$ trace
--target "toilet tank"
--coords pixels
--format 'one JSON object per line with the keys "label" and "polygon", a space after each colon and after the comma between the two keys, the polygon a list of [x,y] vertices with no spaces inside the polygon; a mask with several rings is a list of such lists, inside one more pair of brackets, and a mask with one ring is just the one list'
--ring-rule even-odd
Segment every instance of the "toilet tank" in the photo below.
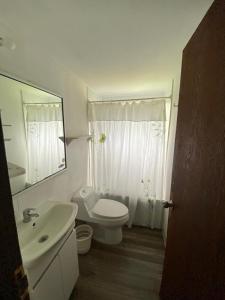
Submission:
{"label": "toilet tank", "polygon": [[86,186],[87,187],[83,187],[74,195],[73,199],[75,202],[78,201],[83,201],[85,206],[87,210],[88,211],[92,209],[96,203],[98,199],[98,197],[96,193],[94,191],[92,187]]}

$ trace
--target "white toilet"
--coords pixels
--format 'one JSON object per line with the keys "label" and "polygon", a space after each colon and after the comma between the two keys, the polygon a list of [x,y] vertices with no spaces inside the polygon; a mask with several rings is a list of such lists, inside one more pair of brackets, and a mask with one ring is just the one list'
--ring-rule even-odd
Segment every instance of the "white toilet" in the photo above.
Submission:
{"label": "white toilet", "polygon": [[122,240],[122,226],[128,221],[129,217],[129,212],[127,207],[123,204],[113,200],[105,199],[99,199],[98,195],[94,191],[91,187],[84,187],[74,194],[72,201],[78,203],[78,211],[77,218],[91,224],[94,230],[94,234],[93,238],[96,240],[106,244],[119,244]]}

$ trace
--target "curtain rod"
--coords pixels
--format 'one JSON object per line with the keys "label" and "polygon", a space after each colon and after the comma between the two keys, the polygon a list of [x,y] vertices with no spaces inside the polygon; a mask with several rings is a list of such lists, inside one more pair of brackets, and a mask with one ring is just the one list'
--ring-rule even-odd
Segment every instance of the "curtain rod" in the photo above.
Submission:
{"label": "curtain rod", "polygon": [[35,105],[38,104],[36,105],[49,104],[61,104],[61,102],[52,102],[38,103],[33,103],[23,102],[24,105],[28,104],[29,105]]}
{"label": "curtain rod", "polygon": [[94,101],[87,101],[90,103],[102,103],[117,102],[121,102],[136,101],[142,100],[149,101],[147,100],[166,99],[170,99],[171,101],[171,96],[166,96],[168,97],[163,96],[165,97],[155,97],[139,98],[130,99],[112,100],[114,99],[110,100],[106,100]]}

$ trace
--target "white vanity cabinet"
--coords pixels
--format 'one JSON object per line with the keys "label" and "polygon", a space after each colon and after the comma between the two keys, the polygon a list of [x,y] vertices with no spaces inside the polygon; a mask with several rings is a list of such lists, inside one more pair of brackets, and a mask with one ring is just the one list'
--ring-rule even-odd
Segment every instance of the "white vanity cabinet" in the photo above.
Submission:
{"label": "white vanity cabinet", "polygon": [[31,299],[34,300],[48,300],[52,299],[57,300],[63,300],[65,299],[64,294],[62,280],[60,272],[60,262],[57,256],[53,261],[49,267],[46,272],[38,283],[34,290],[31,291]]}
{"label": "white vanity cabinet", "polygon": [[[52,299],[57,300],[68,300],[70,296],[78,278],[79,274],[78,258],[77,251],[76,234],[74,230],[73,230],[70,235],[66,237],[66,239],[63,244],[58,247],[57,251],[54,255],[48,266],[44,271],[44,273],[40,274],[40,278],[37,280],[32,288],[30,288],[30,292],[31,300],[48,300]],[[40,266],[38,266],[36,270],[28,270],[28,280],[30,275],[32,275],[32,271],[34,273],[40,270]],[[38,277],[34,274],[36,279]]]}
{"label": "white vanity cabinet", "polygon": [[[65,300],[68,300],[74,287],[76,281],[77,281],[79,274],[79,270],[77,254],[77,251],[76,234],[74,230],[73,232],[69,237],[67,241],[62,248],[59,253],[58,256],[60,262],[60,266],[61,270],[63,287],[64,292]],[[74,259],[75,255],[76,253],[76,259]]]}

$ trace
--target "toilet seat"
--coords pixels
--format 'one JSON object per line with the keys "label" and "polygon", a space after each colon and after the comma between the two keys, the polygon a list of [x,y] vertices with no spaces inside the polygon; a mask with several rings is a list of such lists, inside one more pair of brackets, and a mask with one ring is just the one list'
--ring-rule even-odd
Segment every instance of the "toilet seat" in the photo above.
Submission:
{"label": "toilet seat", "polygon": [[112,219],[117,218],[121,218],[127,215],[128,215],[128,208],[123,204],[113,200],[107,199],[99,199],[95,205],[92,210],[92,213],[97,216],[101,217],[105,219],[107,218]]}

